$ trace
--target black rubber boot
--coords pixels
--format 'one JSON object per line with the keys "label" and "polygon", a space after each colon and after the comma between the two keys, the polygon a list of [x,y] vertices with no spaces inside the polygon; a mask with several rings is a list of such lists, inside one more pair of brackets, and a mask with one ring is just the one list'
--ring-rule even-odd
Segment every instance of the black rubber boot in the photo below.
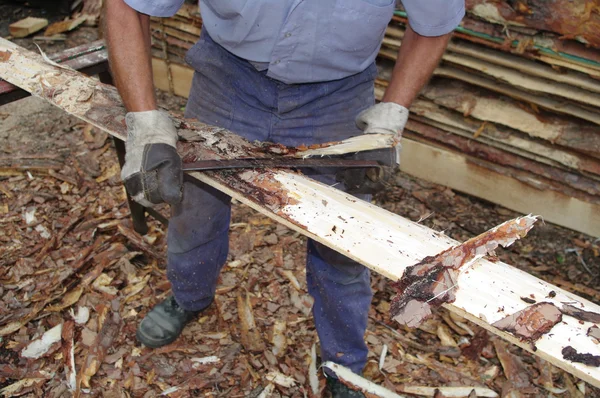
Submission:
{"label": "black rubber boot", "polygon": [[329,376],[326,380],[326,387],[330,394],[331,398],[365,398],[365,395],[361,392],[352,389],[345,385],[337,379]]}
{"label": "black rubber boot", "polygon": [[193,320],[203,310],[197,311],[188,311],[179,306],[174,297],[170,296],[162,302],[156,305],[145,317],[139,325],[136,334],[137,340],[147,347],[156,348],[172,343],[178,338],[186,324]]}

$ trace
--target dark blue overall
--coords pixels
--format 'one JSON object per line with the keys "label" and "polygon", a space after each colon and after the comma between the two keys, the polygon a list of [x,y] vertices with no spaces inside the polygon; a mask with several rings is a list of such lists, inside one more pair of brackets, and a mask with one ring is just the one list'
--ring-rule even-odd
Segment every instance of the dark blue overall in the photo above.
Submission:
{"label": "dark blue overall", "polygon": [[[269,141],[291,146],[306,145],[343,139],[363,133],[355,125],[355,117],[362,110],[374,104],[373,90],[376,69],[374,64],[363,72],[340,80],[318,83],[288,85],[267,77],[265,71],[260,72],[248,62],[229,53],[203,32],[199,41],[188,53],[187,62],[196,70],[186,111],[186,117],[195,118],[203,122],[228,129],[250,140]],[[207,306],[213,298],[219,273],[227,258],[230,215],[230,197],[201,183],[185,182],[182,204],[174,207],[168,231],[168,276],[178,303],[187,310],[198,310]],[[366,363],[367,349],[364,338],[372,296],[369,269],[320,244],[309,240],[307,262],[307,283],[309,292],[314,299],[313,315],[321,344],[321,354],[324,361],[330,360],[360,372]],[[335,184],[334,176],[320,174],[316,169],[310,176],[328,184]],[[343,183],[336,186],[343,189]]]}

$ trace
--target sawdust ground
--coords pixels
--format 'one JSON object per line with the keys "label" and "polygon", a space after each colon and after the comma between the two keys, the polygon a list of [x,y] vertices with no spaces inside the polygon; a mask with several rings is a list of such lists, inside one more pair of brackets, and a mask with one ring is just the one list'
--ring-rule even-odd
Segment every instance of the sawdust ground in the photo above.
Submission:
{"label": "sawdust ground", "polygon": [[[1,157],[39,157],[62,165],[56,172],[76,183],[70,184],[37,170],[13,170],[13,174],[0,176],[3,209],[1,260],[3,264],[0,328],[14,320],[10,311],[25,315],[31,313],[36,291],[30,288],[32,282],[47,297],[54,297],[50,305],[60,304],[68,293],[84,285],[80,298],[62,310],[40,313],[0,342],[0,386],[12,386],[19,380],[38,380],[19,390],[29,396],[68,396],[64,381],[64,356],[60,342],[40,359],[30,360],[18,356],[22,349],[52,326],[70,321],[69,308],[87,307],[92,311],[89,322],[75,326],[75,363],[79,374],[86,373],[91,350],[105,314],[118,313],[122,323],[118,334],[106,348],[102,366],[89,377],[91,396],[155,396],[171,387],[177,390],[168,396],[257,396],[267,384],[266,375],[278,372],[295,379],[293,388],[277,386],[274,396],[300,397],[310,393],[307,374],[312,344],[317,343],[304,276],[304,238],[244,206],[235,203],[230,236],[232,249],[220,279],[216,301],[199,321],[187,328],[182,339],[165,349],[153,351],[140,346],[134,339],[135,327],[147,310],[170,292],[164,273],[165,228],[152,220],[150,234],[136,242],[120,231],[131,229],[116,160],[110,139],[40,100],[29,98],[0,108]],[[532,396],[547,396],[539,381],[542,368],[547,366],[522,350],[506,344],[470,323],[461,335],[447,312],[441,309],[434,318],[418,329],[399,328],[387,319],[391,292],[383,278],[374,274],[372,284],[375,294],[367,337],[371,355],[364,375],[393,390],[405,385],[481,385],[500,391],[507,386],[507,370],[499,363],[496,350],[507,349],[526,380]],[[461,240],[517,215],[508,210],[429,183],[398,174],[395,184],[376,198],[381,206]],[[553,283],[571,283],[590,293],[597,289],[598,247],[593,238],[545,223],[508,251],[498,253],[506,261]],[[260,352],[248,352],[241,343],[246,332],[240,328],[237,298],[249,294],[258,331],[267,348]],[[127,260],[107,261],[95,259],[60,284],[44,283],[39,278],[53,279],[57,271],[93,242],[97,246],[97,258],[116,253]],[[577,380],[555,368],[549,366],[555,387],[571,388],[572,396],[577,396]],[[41,246],[61,233],[65,225],[79,216],[78,220],[42,261],[37,255]],[[285,350],[278,354],[272,337],[275,321],[285,321]],[[160,102],[171,109],[182,109],[185,100],[159,93]],[[199,365],[192,360],[214,355],[220,359],[217,364]],[[383,370],[378,370],[379,356],[385,344],[389,349]],[[35,224],[27,224],[25,213],[35,208]],[[476,352],[471,360],[463,351],[469,347]],[[598,296],[577,292],[598,303]],[[598,391],[586,385],[587,396]],[[578,248],[582,259],[569,250]],[[131,296],[132,286],[141,288]]]}

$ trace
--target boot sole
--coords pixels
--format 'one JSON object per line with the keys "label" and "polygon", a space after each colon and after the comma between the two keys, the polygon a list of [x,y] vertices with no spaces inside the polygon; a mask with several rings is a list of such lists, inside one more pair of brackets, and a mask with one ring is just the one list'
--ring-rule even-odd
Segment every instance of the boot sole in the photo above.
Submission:
{"label": "boot sole", "polygon": [[166,340],[162,339],[162,340],[153,339],[145,334],[138,328],[136,332],[136,337],[137,341],[147,347],[155,349],[165,346],[174,342],[181,335],[179,334],[171,338]]}

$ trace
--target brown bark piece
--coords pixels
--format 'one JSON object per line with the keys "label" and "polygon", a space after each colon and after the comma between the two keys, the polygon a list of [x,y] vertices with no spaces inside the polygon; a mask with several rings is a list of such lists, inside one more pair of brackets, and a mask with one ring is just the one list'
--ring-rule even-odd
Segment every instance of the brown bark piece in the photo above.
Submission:
{"label": "brown bark piece", "polygon": [[555,305],[545,302],[541,302],[530,306],[522,310],[508,316],[491,325],[501,330],[509,332],[520,338],[523,341],[536,341],[539,337],[548,332],[559,322],[562,320],[562,313]]}
{"label": "brown bark piece", "polygon": [[78,391],[81,385],[87,388],[90,388],[90,380],[96,373],[99,369],[105,357],[107,352],[112,346],[112,344],[120,329],[121,320],[118,313],[113,313],[106,318],[98,335],[97,336],[94,345],[89,350],[81,370],[78,381]]}
{"label": "brown bark piece", "polygon": [[61,337],[63,342],[62,349],[62,354],[63,360],[65,364],[65,372],[68,384],[70,389],[74,390],[76,386],[75,373],[76,372],[73,352],[74,348],[75,322],[71,321],[68,321],[63,324],[62,333]]}
{"label": "brown bark piece", "polygon": [[506,222],[476,237],[470,239],[464,243],[442,252],[436,256],[427,257],[417,264],[407,268],[400,280],[392,285],[399,292],[391,301],[391,318],[403,325],[415,327],[430,316],[432,307],[436,307],[444,303],[451,303],[456,299],[453,291],[456,287],[460,268],[492,251],[501,245],[506,247],[518,239],[524,237],[533,226],[536,220],[535,218],[518,218]]}
{"label": "brown bark piece", "polygon": [[489,342],[489,335],[485,329],[480,329],[477,333],[472,339],[470,345],[466,346],[462,351],[463,355],[470,359],[474,361],[478,360],[483,350]]}
{"label": "brown bark piece", "polygon": [[128,239],[133,246],[142,251],[149,256],[159,261],[163,261],[163,256],[157,252],[148,244],[135,232],[121,223],[117,227],[119,233]]}
{"label": "brown bark piece", "polygon": [[499,340],[494,340],[493,344],[507,380],[502,387],[502,397],[511,396],[522,396],[519,391],[532,386],[531,384],[528,373],[520,359],[509,352],[505,343]]}
{"label": "brown bark piece", "polygon": [[570,361],[584,364],[590,366],[596,367],[600,367],[600,356],[587,353],[580,353],[575,350],[572,346],[568,346],[562,349],[563,358]]}
{"label": "brown bark piece", "polygon": [[589,336],[595,339],[596,339],[597,342],[600,342],[600,328],[597,327],[599,326],[594,325],[590,327],[587,332],[587,336]]}
{"label": "brown bark piece", "polygon": [[580,309],[572,305],[564,304],[561,310],[563,314],[571,316],[579,320],[584,321],[596,323],[600,323],[600,314]]}
{"label": "brown bark piece", "polygon": [[258,331],[255,321],[253,312],[248,293],[246,293],[237,295],[237,303],[238,313],[240,320],[240,324],[241,342],[245,349],[252,352],[262,352],[265,348],[265,344]]}

